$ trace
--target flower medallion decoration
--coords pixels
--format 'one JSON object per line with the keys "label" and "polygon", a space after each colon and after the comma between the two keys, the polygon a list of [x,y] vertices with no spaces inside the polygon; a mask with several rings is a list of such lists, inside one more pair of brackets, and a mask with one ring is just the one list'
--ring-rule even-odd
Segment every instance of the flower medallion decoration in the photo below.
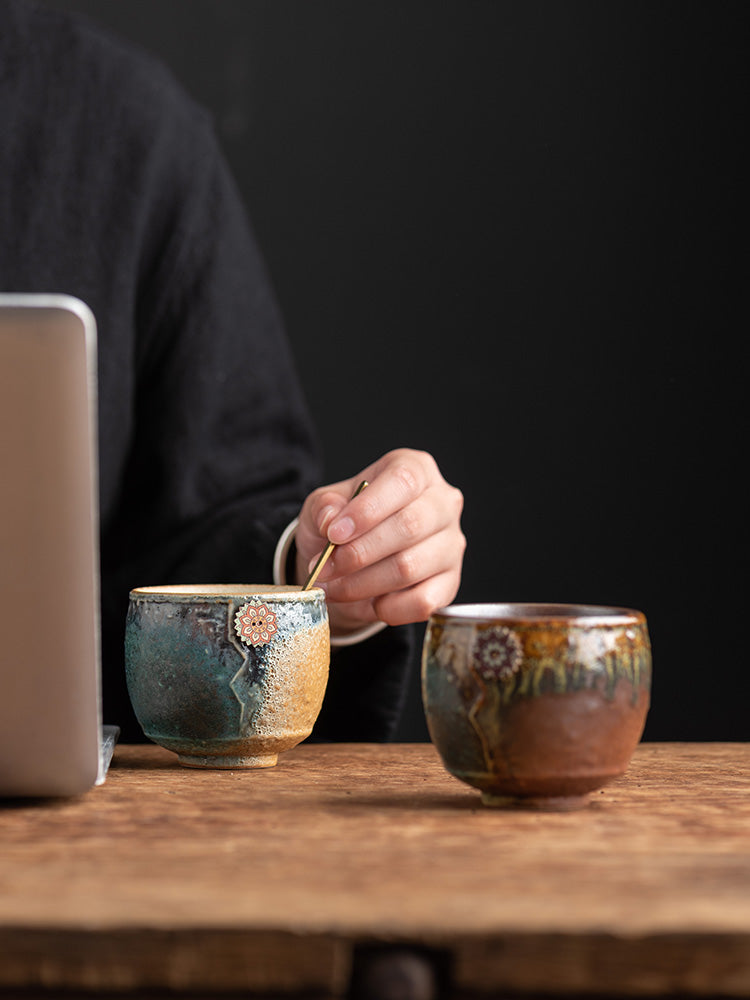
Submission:
{"label": "flower medallion decoration", "polygon": [[255,647],[270,642],[273,636],[277,633],[276,614],[268,608],[266,604],[252,601],[241,606],[235,616],[234,624],[235,630],[241,641],[247,645]]}
{"label": "flower medallion decoration", "polygon": [[520,640],[512,630],[503,626],[493,626],[479,633],[474,648],[476,669],[484,680],[508,680],[518,672],[521,666],[523,655]]}

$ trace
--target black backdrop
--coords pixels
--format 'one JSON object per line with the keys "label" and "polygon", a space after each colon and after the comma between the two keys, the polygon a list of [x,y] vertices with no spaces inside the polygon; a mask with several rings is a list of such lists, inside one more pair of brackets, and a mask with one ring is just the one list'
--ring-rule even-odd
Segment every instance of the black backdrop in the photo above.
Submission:
{"label": "black backdrop", "polygon": [[[747,64],[740,3],[449,0],[51,0],[49,5],[83,12],[162,57],[198,101],[210,107],[269,265],[327,456],[329,479],[350,475],[388,448],[402,444],[429,450],[467,499],[464,526],[469,542],[460,599],[565,601],[624,604],[646,611],[654,649],[654,691],[646,736],[652,739],[746,739],[750,734],[743,679],[748,670],[745,550],[745,366],[740,354],[747,324],[746,178],[741,139],[747,127]],[[425,737],[416,672],[400,738]]]}

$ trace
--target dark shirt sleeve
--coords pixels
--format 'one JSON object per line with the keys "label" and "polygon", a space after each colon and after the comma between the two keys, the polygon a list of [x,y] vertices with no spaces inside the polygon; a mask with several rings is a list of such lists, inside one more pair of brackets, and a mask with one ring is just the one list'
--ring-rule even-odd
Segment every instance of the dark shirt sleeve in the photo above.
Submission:
{"label": "dark shirt sleeve", "polygon": [[[0,4],[0,168],[4,197],[0,199],[0,287],[9,292],[60,292],[78,296],[92,308],[98,325],[99,454],[103,695],[104,721],[120,725],[124,741],[144,738],[130,707],[125,681],[123,643],[129,590],[137,586],[173,583],[270,583],[276,540],[321,477],[318,448],[272,289],[248,220],[207,114],[190,100],[165,69],[145,54],[103,33],[89,22],[34,4],[6,0]],[[408,645],[401,630],[388,630],[376,639],[333,654],[330,684],[316,734],[325,739],[379,740],[391,735],[401,701]]]}
{"label": "dark shirt sleeve", "polygon": [[416,629],[413,625],[386,629],[358,645],[332,649],[330,677],[324,703],[311,737],[312,741],[377,742],[394,737],[405,699],[407,671],[418,653],[416,646]]}
{"label": "dark shirt sleeve", "polygon": [[[134,586],[170,583],[270,583],[273,553],[281,531],[297,513],[307,493],[321,481],[318,448],[269,281],[238,194],[205,115],[182,132],[172,126],[162,157],[153,156],[154,177],[147,193],[152,208],[144,223],[144,247],[135,339],[135,422],[120,491],[121,498],[102,535],[105,656],[105,705],[128,739],[138,736],[123,686],[122,633],[127,592]],[[323,739],[380,740],[392,735],[403,698],[404,676],[410,650],[408,630],[388,630],[381,636],[333,655],[329,688],[316,736]]]}

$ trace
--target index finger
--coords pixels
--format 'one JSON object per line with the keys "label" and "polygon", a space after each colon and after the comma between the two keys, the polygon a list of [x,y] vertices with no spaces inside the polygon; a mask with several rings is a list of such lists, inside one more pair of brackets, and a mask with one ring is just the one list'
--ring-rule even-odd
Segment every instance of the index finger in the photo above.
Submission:
{"label": "index finger", "polygon": [[[312,587],[331,553],[334,547],[334,543],[330,541],[323,551],[315,564],[302,588],[303,590],[307,590]],[[367,480],[362,480],[359,484],[354,493],[352,499],[356,498],[369,484]]]}
{"label": "index finger", "polygon": [[329,524],[327,534],[329,541],[335,544],[342,544],[362,535],[409,504],[421,494],[427,485],[417,463],[387,455],[382,461],[367,469],[363,474],[369,484],[363,496],[359,490],[352,499]]}

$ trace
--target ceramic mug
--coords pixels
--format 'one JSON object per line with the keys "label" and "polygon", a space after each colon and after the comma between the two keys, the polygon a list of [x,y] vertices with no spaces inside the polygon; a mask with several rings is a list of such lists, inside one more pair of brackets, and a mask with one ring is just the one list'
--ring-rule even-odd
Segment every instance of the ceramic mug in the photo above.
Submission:
{"label": "ceramic mug", "polygon": [[198,767],[241,768],[274,766],[279,753],[296,745],[310,734],[320,710],[327,683],[330,653],[328,616],[324,592],[318,587],[303,592],[300,587],[263,585],[145,586],[130,592],[125,641],[126,678],[133,709],[147,738],[177,753],[182,764]]}
{"label": "ceramic mug", "polygon": [[451,606],[432,614],[425,634],[422,663],[422,693],[429,733],[449,773],[481,791],[484,804],[569,809],[585,805],[591,792],[624,772],[643,731],[650,698],[651,652],[646,620],[641,612],[624,608],[557,604],[476,604]]}

